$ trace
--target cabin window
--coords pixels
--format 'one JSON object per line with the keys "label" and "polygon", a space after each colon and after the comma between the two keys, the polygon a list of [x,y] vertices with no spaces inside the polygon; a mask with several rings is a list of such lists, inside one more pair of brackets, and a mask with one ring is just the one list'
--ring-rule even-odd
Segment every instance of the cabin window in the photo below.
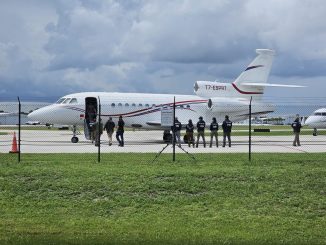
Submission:
{"label": "cabin window", "polygon": [[125,106],[128,107],[130,105],[127,103],[125,103]]}
{"label": "cabin window", "polygon": [[115,107],[115,103],[113,103],[112,102],[111,107]]}
{"label": "cabin window", "polygon": [[122,103],[118,103],[118,106],[122,106]]}
{"label": "cabin window", "polygon": [[153,104],[152,103],[152,107],[155,107],[157,105]]}
{"label": "cabin window", "polygon": [[143,106],[142,103],[139,103],[139,106]]}
{"label": "cabin window", "polygon": [[134,103],[132,103],[132,106],[135,107],[137,105]]}
{"label": "cabin window", "polygon": [[77,99],[76,98],[72,98],[70,102],[68,103],[71,104],[77,104]]}
{"label": "cabin window", "polygon": [[145,104],[145,107],[149,107],[149,104]]}

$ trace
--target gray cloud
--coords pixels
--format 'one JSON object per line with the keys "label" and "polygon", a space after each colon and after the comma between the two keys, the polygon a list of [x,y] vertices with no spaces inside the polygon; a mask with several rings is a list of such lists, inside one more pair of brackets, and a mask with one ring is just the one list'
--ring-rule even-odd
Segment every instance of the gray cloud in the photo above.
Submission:
{"label": "gray cloud", "polygon": [[[130,1],[65,0],[49,1],[33,0],[28,1],[6,0],[0,2],[0,97],[17,95],[22,93],[31,97],[60,96],[68,93],[82,91],[120,91],[125,92],[192,93],[193,83],[197,80],[213,80],[232,81],[254,57],[256,48],[273,48],[277,52],[270,82],[288,82],[312,85],[316,83],[325,90],[326,86],[322,82],[326,77],[325,71],[326,49],[326,25],[324,21],[326,3],[321,0],[303,0],[299,2],[295,0],[271,0],[263,3],[259,0],[237,1],[222,0],[218,1],[173,0],[157,1],[134,0]],[[323,94],[313,86],[303,91],[295,91],[299,94]],[[268,95],[276,95],[278,92],[268,91]]]}

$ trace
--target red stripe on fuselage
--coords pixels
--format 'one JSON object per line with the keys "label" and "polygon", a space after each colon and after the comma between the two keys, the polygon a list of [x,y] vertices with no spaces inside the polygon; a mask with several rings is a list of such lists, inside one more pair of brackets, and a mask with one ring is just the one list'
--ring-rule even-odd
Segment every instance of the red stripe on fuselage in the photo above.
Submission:
{"label": "red stripe on fuselage", "polygon": [[264,94],[261,92],[251,92],[240,90],[233,82],[232,84],[233,86],[239,93],[244,94]]}

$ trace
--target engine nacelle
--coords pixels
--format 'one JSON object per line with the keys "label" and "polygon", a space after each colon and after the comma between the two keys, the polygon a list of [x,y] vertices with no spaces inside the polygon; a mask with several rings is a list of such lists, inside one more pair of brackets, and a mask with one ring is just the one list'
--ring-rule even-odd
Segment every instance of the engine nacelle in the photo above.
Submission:
{"label": "engine nacelle", "polygon": [[229,88],[230,84],[217,82],[205,81],[196,81],[194,85],[194,92],[197,96],[209,98],[210,97],[222,96],[226,96],[227,94],[228,86]]}
{"label": "engine nacelle", "polygon": [[249,109],[249,101],[245,99],[237,99],[219,98],[210,98],[207,103],[207,105],[208,109],[218,113],[219,112],[223,113],[224,112],[232,112],[245,111]]}

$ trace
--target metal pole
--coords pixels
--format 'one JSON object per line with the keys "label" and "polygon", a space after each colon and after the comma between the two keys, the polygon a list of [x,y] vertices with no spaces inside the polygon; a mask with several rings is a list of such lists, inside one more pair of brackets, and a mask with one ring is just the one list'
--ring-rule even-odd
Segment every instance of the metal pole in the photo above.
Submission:
{"label": "metal pole", "polygon": [[252,110],[251,112],[252,108],[251,109],[252,105],[252,95],[250,99],[249,110],[249,161],[251,161],[251,118]]}
{"label": "metal pole", "polygon": [[100,164],[100,158],[101,142],[100,137],[101,139],[101,130],[100,132],[101,128],[101,106],[100,97],[98,97],[98,127],[97,129],[98,135],[96,140],[98,140],[97,145],[98,143],[98,161]]}
{"label": "metal pole", "polygon": [[19,106],[18,111],[18,162],[20,162],[21,158],[20,152],[21,146],[21,104],[19,96],[18,98],[17,96],[18,100],[18,108]]}
{"label": "metal pole", "polygon": [[173,111],[173,124],[172,128],[173,129],[172,131],[173,137],[172,141],[173,139],[173,163],[175,160],[175,131],[174,127],[175,123],[175,98],[174,96]]}

